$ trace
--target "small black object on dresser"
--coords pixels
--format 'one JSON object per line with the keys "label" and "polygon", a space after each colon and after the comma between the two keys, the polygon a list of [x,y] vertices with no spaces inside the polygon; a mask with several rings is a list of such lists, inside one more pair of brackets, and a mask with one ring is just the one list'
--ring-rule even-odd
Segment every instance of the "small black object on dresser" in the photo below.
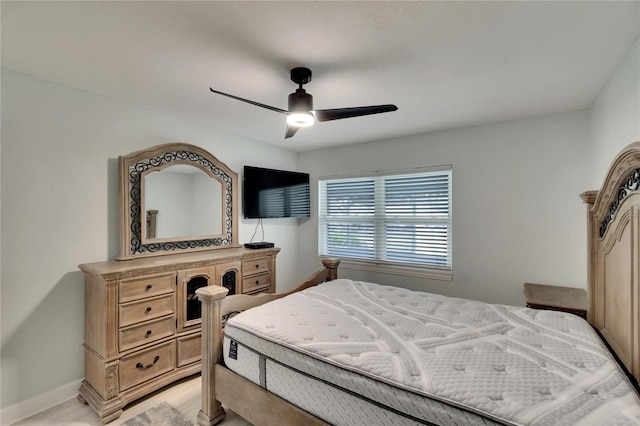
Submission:
{"label": "small black object on dresser", "polygon": [[244,243],[244,247],[251,249],[257,249],[272,248],[274,247],[274,243],[270,242],[266,242],[262,242]]}

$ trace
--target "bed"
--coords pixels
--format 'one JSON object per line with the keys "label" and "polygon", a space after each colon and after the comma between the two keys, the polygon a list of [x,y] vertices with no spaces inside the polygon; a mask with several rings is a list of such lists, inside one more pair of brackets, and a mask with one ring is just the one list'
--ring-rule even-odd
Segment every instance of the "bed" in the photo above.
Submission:
{"label": "bed", "polygon": [[212,425],[224,420],[223,404],[253,424],[284,424],[317,425],[329,424],[530,425],[640,425],[640,399],[636,390],[640,372],[639,316],[640,292],[640,141],[625,148],[615,159],[600,190],[580,194],[588,209],[588,322],[573,314],[486,303],[337,278],[338,260],[324,259],[324,268],[288,293],[253,296],[226,296],[226,288],[212,286],[197,290],[203,306],[202,408],[198,416],[199,424]]}

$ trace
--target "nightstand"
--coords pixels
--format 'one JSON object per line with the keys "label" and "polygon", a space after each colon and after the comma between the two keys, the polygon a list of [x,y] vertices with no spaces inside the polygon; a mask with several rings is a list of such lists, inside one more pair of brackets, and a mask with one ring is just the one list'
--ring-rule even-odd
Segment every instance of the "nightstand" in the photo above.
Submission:
{"label": "nightstand", "polygon": [[527,307],[538,309],[556,310],[575,314],[586,319],[587,299],[587,293],[584,289],[546,285],[526,283],[524,285],[524,294]]}

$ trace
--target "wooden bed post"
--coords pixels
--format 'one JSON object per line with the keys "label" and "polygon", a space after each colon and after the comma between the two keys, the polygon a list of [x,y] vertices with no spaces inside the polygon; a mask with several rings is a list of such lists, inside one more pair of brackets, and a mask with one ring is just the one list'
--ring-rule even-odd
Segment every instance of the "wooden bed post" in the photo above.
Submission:
{"label": "wooden bed post", "polygon": [[215,365],[221,361],[222,355],[222,342],[220,338],[222,334],[222,323],[220,307],[220,301],[226,297],[228,289],[221,286],[212,285],[197,289],[196,294],[202,304],[202,375],[202,408],[198,414],[197,418],[199,425],[208,426],[215,425],[223,420],[226,414],[220,403],[215,397]]}
{"label": "wooden bed post", "polygon": [[326,258],[328,259],[323,259],[322,262],[325,267],[328,271],[329,275],[328,276],[328,281],[331,281],[337,279],[337,272],[340,261],[339,259],[331,258]]}
{"label": "wooden bed post", "polygon": [[595,326],[595,293],[596,289],[595,282],[595,264],[596,258],[595,235],[597,235],[598,229],[593,217],[593,206],[598,193],[598,191],[587,191],[579,195],[580,197],[585,204],[587,204],[587,252],[588,256],[587,263],[587,319],[590,324]]}

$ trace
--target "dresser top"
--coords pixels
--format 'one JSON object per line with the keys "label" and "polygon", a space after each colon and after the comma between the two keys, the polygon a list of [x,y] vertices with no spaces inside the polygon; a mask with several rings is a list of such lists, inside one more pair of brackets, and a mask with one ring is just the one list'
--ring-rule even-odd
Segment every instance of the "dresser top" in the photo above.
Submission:
{"label": "dresser top", "polygon": [[249,249],[242,247],[233,248],[215,249],[189,253],[171,254],[149,257],[145,257],[127,260],[115,260],[102,262],[79,264],[79,269],[86,273],[101,275],[126,276],[138,273],[145,273],[175,269],[182,269],[196,267],[237,260],[245,260],[259,257],[275,255],[281,250],[277,247],[264,249]]}

